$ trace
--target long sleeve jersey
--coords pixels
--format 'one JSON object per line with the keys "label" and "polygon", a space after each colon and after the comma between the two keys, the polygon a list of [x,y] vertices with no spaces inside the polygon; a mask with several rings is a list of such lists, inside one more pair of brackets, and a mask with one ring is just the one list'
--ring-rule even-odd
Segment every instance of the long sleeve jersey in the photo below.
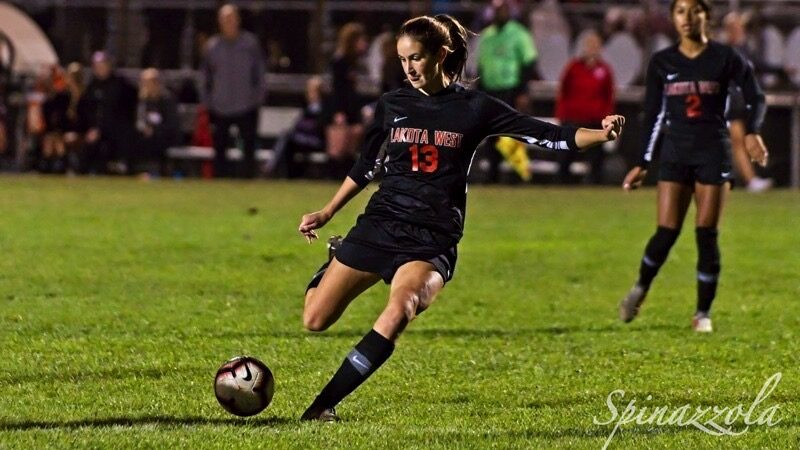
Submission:
{"label": "long sleeve jersey", "polygon": [[374,178],[376,167],[382,165],[384,173],[380,188],[370,199],[364,215],[381,220],[398,221],[414,225],[431,233],[428,247],[415,249],[421,251],[456,245],[462,235],[466,202],[467,178],[476,148],[487,137],[495,135],[510,136],[552,150],[576,150],[575,128],[558,126],[538,120],[518,112],[506,104],[482,92],[466,89],[456,83],[429,97],[414,88],[403,88],[383,95],[378,101],[374,122],[367,131],[361,154],[349,175],[362,188]]}
{"label": "long sleeve jersey", "polygon": [[746,128],[748,133],[759,133],[766,110],[764,95],[755,79],[751,65],[737,52],[729,46],[710,41],[704,51],[695,58],[687,58],[675,45],[658,52],[651,58],[647,72],[643,141],[639,164],[645,168],[651,161],[661,133],[676,144],[668,147],[673,154],[662,154],[662,160],[694,162],[703,158],[702,152],[724,151],[721,142],[728,137],[725,114],[729,83],[740,86],[747,107]]}

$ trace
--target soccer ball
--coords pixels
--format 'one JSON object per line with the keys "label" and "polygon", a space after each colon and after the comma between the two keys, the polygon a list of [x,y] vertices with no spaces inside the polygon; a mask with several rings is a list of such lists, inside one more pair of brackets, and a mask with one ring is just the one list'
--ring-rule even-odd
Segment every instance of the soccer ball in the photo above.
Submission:
{"label": "soccer ball", "polygon": [[257,359],[249,356],[237,356],[223,364],[217,371],[214,382],[215,395],[221,406],[227,411],[238,416],[251,416],[260,412],[270,404],[274,393],[274,379],[270,370],[264,363]]}

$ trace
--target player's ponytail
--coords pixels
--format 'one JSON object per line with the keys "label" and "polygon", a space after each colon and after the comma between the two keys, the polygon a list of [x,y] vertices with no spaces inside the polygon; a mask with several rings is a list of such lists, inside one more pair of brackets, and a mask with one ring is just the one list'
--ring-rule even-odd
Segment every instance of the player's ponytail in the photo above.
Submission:
{"label": "player's ponytail", "polygon": [[408,36],[421,43],[429,53],[436,54],[440,48],[445,48],[448,53],[444,60],[442,69],[445,76],[452,82],[460,80],[468,57],[467,38],[470,32],[463,27],[456,19],[448,15],[438,15],[434,17],[426,16],[417,17],[404,22],[397,35],[398,39],[403,36]]}
{"label": "player's ponytail", "polygon": [[451,81],[457,81],[461,79],[468,57],[468,47],[467,40],[469,32],[456,19],[449,15],[443,14],[435,16],[436,20],[447,27],[450,40],[449,52],[444,61],[443,66],[444,72]]}

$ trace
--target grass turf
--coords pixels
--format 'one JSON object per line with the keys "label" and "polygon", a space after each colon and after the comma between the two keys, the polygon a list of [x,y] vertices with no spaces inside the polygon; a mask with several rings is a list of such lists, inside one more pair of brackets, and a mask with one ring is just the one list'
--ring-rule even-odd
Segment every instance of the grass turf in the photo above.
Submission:
{"label": "grass turf", "polygon": [[[616,321],[616,304],[635,279],[642,248],[654,228],[654,190],[630,194],[608,189],[473,188],[470,193],[466,234],[460,246],[457,274],[432,307],[408,328],[391,360],[338,408],[343,422],[336,424],[298,423],[297,417],[380,313],[388,291],[382,284],[363,294],[327,333],[313,335],[301,329],[302,295],[307,279],[324,259],[324,244],[307,245],[295,230],[301,214],[323,205],[336,189],[336,184],[297,182],[223,183],[19,177],[0,177],[0,447],[369,448],[602,448],[616,424],[595,425],[612,417],[606,398],[617,388],[626,394],[613,400],[620,414],[631,399],[640,407],[668,406],[671,413],[681,406],[748,409],[768,376],[781,371],[783,379],[751,418],[776,405],[775,426],[754,425],[738,436],[712,436],[690,426],[625,424],[616,433],[609,448],[797,448],[800,444],[800,373],[798,369],[800,310],[800,260],[797,256],[800,202],[797,192],[779,191],[757,196],[734,190],[722,226],[723,273],[714,315],[716,331],[711,335],[694,335],[689,328],[695,297],[693,211],[638,320],[626,326]],[[231,356],[244,352],[264,360],[277,375],[274,404],[254,419],[237,419],[216,405],[211,384],[216,367]],[[369,197],[363,193],[322,231],[323,236],[347,231]],[[745,426],[741,417],[733,427],[738,433]]]}

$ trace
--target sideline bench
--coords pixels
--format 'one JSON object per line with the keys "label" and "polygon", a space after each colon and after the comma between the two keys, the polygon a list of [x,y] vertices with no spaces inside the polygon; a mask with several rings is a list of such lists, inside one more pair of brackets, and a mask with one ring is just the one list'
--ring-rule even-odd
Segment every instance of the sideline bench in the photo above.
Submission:
{"label": "sideline bench", "polygon": [[[260,107],[257,129],[257,135],[263,147],[255,151],[255,160],[262,165],[268,167],[274,166],[276,155],[274,149],[275,143],[292,128],[302,114],[302,109],[294,107]],[[186,169],[196,169],[197,164],[212,161],[214,156],[213,147],[205,147],[185,145],[169,147],[166,152],[167,159]],[[182,131],[186,135],[191,135],[194,129],[198,105],[194,104],[181,104],[177,107]],[[298,154],[294,157],[304,160],[296,162],[305,162],[316,165],[327,164],[328,156],[323,152],[306,155]],[[233,147],[228,149],[226,156],[229,161],[241,161],[244,157],[241,149]],[[196,172],[196,170],[185,170],[191,172]]]}

